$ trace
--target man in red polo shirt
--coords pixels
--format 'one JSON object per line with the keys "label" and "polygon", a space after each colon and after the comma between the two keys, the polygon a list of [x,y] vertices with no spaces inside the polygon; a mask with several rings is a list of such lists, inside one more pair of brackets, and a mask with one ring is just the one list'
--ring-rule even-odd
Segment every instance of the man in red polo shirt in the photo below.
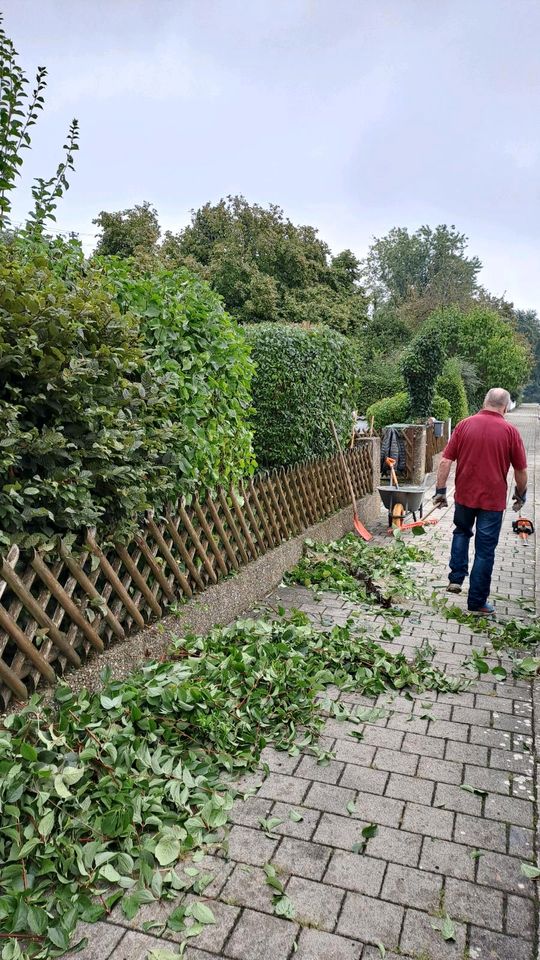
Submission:
{"label": "man in red polo shirt", "polygon": [[507,476],[510,466],[514,468],[515,486],[512,509],[519,511],[526,500],[527,478],[527,463],[524,445],[518,430],[504,419],[511,399],[509,392],[500,388],[493,388],[487,393],[482,411],[457,424],[443,453],[437,475],[434,505],[442,507],[447,506],[446,485],[452,462],[456,461],[454,530],[450,559],[449,592],[459,593],[469,568],[469,543],[476,523],[475,555],[469,581],[468,610],[483,615],[493,615],[495,608],[488,600],[495,554],[507,498]]}

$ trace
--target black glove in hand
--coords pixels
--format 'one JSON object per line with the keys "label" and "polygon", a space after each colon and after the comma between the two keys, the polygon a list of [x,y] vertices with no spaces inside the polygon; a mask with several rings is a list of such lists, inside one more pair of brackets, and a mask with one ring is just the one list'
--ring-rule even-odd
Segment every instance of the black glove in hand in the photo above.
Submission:
{"label": "black glove in hand", "polygon": [[432,500],[433,506],[439,508],[444,508],[448,507],[447,495],[447,488],[446,487],[442,488],[436,488],[436,493]]}
{"label": "black glove in hand", "polygon": [[514,491],[513,497],[512,508],[515,512],[519,512],[525,503],[527,491],[525,490],[522,494],[518,493],[517,486]]}

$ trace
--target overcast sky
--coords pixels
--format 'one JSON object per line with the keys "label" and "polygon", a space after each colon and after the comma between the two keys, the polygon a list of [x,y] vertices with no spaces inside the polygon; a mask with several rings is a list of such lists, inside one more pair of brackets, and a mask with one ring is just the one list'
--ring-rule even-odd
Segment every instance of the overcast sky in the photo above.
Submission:
{"label": "overcast sky", "polygon": [[470,249],[485,263],[481,281],[496,295],[504,294],[518,306],[540,308],[540,0],[104,0],[2,0],[5,24],[29,72],[42,63],[49,69],[48,103],[36,129],[16,201],[15,219],[22,219],[29,205],[29,180],[53,173],[70,119],[76,115],[81,127],[80,151],[70,191],[58,211],[58,229],[79,231],[88,251],[92,247],[93,219],[101,209],[117,210],[148,199],[157,207],[163,227],[178,229],[189,220],[189,210],[228,194],[243,193],[251,202],[278,203],[293,221],[313,224],[335,251],[347,246],[363,257],[373,236],[381,236],[394,226],[453,223],[470,237]]}

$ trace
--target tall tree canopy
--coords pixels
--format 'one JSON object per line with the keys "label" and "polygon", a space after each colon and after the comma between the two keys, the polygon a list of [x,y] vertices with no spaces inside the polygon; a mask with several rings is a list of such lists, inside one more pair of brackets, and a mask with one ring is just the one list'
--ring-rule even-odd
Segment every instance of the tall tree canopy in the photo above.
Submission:
{"label": "tall tree canopy", "polygon": [[147,202],[130,210],[113,213],[102,212],[96,220],[102,231],[96,252],[124,256],[154,255],[170,266],[185,265],[207,280],[222,297],[228,310],[241,322],[295,322],[324,323],[346,334],[360,333],[367,321],[367,299],[360,284],[360,262],[349,249],[334,256],[313,227],[293,225],[279,206],[250,205],[242,196],[224,198],[216,204],[208,203],[193,213],[190,225],[178,233],[167,232],[158,246],[159,228],[156,213]]}
{"label": "tall tree canopy", "polygon": [[535,309],[521,310],[517,309],[514,313],[514,320],[517,330],[527,341],[531,348],[533,359],[533,366],[530,380],[524,391],[524,401],[535,402],[540,401],[540,319]]}

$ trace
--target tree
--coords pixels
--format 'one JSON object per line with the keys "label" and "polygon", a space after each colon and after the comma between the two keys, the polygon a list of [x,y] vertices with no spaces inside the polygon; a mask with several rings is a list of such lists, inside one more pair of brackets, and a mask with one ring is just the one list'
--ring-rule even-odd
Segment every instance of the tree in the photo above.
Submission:
{"label": "tree", "polygon": [[478,289],[477,276],[482,266],[478,257],[466,257],[467,237],[457,231],[454,226],[440,225],[434,229],[424,225],[411,235],[407,228],[393,228],[387,236],[375,240],[370,249],[365,264],[365,278],[376,303],[385,302],[400,305],[410,300],[427,298],[432,307],[468,302]]}
{"label": "tree", "polygon": [[125,258],[129,257],[156,254],[160,232],[157,211],[146,201],[141,204],[121,211],[111,212],[102,211],[92,222],[100,228],[101,232],[96,248],[96,255],[113,255]]}
{"label": "tree", "polygon": [[[7,36],[2,25],[3,19],[0,13],[0,233],[10,227],[11,197],[23,164],[22,151],[31,147],[31,128],[36,124],[39,113],[43,108],[47,71],[45,67],[38,67],[34,88],[29,98],[28,89],[28,80],[18,61],[18,54],[12,42]],[[49,220],[55,221],[55,212],[58,201],[69,187],[67,172],[74,170],[74,154],[78,149],[78,122],[75,118],[71,123],[66,141],[63,147],[64,156],[55,173],[50,179],[36,178],[32,191],[34,206],[28,217],[26,233],[33,237],[42,235],[45,223]]]}
{"label": "tree", "polygon": [[533,359],[533,366],[530,379],[524,390],[523,399],[529,402],[536,402],[540,401],[540,319],[536,311],[532,309],[526,310],[518,309],[514,311],[514,320],[516,328],[521,335],[525,338],[531,348]]}
{"label": "tree", "polygon": [[250,205],[242,196],[224,198],[215,205],[207,204],[193,213],[191,224],[179,234],[166,233],[160,252],[166,261],[181,262],[207,279],[224,300],[227,309],[241,322],[288,322],[326,324],[346,334],[358,333],[365,327],[367,316],[367,300],[359,283],[360,263],[349,249],[332,258],[328,247],[311,226],[295,226],[278,206]]}

